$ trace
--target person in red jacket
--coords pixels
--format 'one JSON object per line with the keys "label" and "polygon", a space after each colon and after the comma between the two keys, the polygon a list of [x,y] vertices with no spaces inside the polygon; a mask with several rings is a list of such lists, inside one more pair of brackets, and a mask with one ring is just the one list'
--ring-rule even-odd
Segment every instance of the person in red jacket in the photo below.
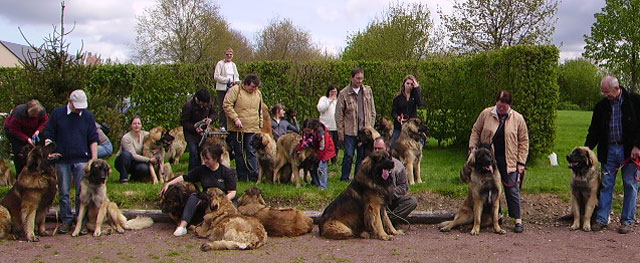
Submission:
{"label": "person in red jacket", "polygon": [[336,153],[333,140],[329,133],[328,128],[317,119],[306,119],[303,125],[303,138],[298,147],[297,150],[306,147],[311,147],[317,152],[317,168],[312,169],[311,173],[312,179],[312,183],[322,190],[327,189],[328,187],[328,161],[332,158],[336,156]]}
{"label": "person in red jacket", "polygon": [[23,158],[18,158],[18,154],[25,145],[29,144],[34,145],[39,139],[39,134],[46,126],[49,117],[44,108],[38,100],[30,100],[25,104],[21,104],[17,106],[11,111],[9,116],[5,119],[4,126],[6,130],[8,138],[11,144],[12,148],[14,164],[16,169],[16,174],[20,173],[25,164]]}

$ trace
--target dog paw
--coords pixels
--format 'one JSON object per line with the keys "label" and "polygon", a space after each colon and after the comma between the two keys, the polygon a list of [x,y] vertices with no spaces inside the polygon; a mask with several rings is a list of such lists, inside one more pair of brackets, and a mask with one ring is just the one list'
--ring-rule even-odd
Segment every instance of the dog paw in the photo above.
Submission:
{"label": "dog paw", "polygon": [[479,230],[472,229],[470,233],[470,234],[474,236],[479,235]]}
{"label": "dog paw", "polygon": [[441,232],[450,232],[451,229],[447,227],[443,227],[439,229]]}
{"label": "dog paw", "polygon": [[392,234],[396,235],[405,235],[404,231],[400,230],[395,230],[397,231]]}
{"label": "dog paw", "polygon": [[38,235],[43,236],[50,236],[51,234],[51,233],[45,230],[40,230],[38,233]]}
{"label": "dog paw", "polygon": [[201,250],[204,251],[208,251],[212,249],[212,246],[208,243],[203,243],[200,247]]}
{"label": "dog paw", "polygon": [[591,230],[591,226],[586,224],[585,224],[582,229],[582,230],[586,232],[590,232]]}
{"label": "dog paw", "polygon": [[93,235],[94,237],[98,237],[101,236],[101,231],[94,231]]}
{"label": "dog paw", "polygon": [[78,237],[79,235],[79,231],[75,231],[70,235],[73,237]]}
{"label": "dog paw", "polygon": [[568,228],[571,230],[576,230],[580,228],[579,225],[573,225]]}
{"label": "dog paw", "polygon": [[27,239],[28,242],[37,242],[41,241],[38,239],[40,238],[34,235],[32,236],[28,236]]}
{"label": "dog paw", "polygon": [[496,229],[498,230],[494,230],[494,232],[501,235],[506,234],[506,231],[502,229]]}
{"label": "dog paw", "polygon": [[394,238],[394,236],[390,235],[382,235],[378,238],[381,240],[388,241],[392,241]]}

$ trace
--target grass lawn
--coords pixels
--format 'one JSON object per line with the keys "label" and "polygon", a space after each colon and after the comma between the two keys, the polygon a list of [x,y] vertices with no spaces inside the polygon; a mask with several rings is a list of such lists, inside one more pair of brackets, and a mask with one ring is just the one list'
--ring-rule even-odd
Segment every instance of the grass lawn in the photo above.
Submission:
{"label": "grass lawn", "polygon": [[[524,193],[554,193],[565,194],[569,193],[569,183],[571,175],[565,156],[571,151],[573,147],[583,145],[591,117],[591,112],[581,111],[558,111],[556,124],[557,128],[554,150],[558,156],[559,166],[551,166],[547,157],[543,156],[536,160],[530,160],[523,188]],[[454,197],[466,195],[467,185],[459,181],[459,169],[466,159],[467,148],[440,148],[435,141],[429,140],[425,149],[422,164],[422,172],[423,184],[411,186],[411,192],[431,191]],[[348,185],[339,181],[340,166],[330,166],[330,173],[334,175],[329,180],[329,190],[321,191],[310,185],[297,188],[290,184],[284,185],[275,185],[271,183],[264,183],[260,184],[240,182],[237,187],[239,193],[250,187],[257,186],[262,190],[266,199],[272,199],[285,200],[292,199],[299,203],[302,209],[309,205],[333,199]],[[114,168],[108,183],[109,198],[123,208],[157,209],[158,197],[161,185],[154,185],[138,183],[131,183],[124,185],[117,183],[119,175]],[[187,153],[182,158],[180,164],[173,167],[173,172],[184,173],[187,168]],[[0,195],[4,196],[9,187],[0,187]],[[108,161],[112,165],[115,158],[112,156]],[[616,192],[622,192],[619,185]]]}

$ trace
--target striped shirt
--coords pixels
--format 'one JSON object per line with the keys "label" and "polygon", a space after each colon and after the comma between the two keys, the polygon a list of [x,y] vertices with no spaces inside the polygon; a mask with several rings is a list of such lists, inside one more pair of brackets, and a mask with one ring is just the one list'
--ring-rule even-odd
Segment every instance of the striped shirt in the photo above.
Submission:
{"label": "striped shirt", "polygon": [[609,124],[609,144],[618,144],[622,143],[623,139],[622,128],[622,120],[621,105],[623,101],[622,93],[618,98],[610,102],[612,110],[610,123]]}

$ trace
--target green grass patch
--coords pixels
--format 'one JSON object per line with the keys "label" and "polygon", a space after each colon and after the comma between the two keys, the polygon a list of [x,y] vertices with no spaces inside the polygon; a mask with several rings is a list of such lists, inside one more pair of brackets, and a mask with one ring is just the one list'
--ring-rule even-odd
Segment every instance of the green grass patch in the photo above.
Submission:
{"label": "green grass patch", "polygon": [[[536,160],[529,160],[523,191],[527,193],[554,193],[564,195],[570,193],[569,184],[571,174],[565,157],[574,147],[583,145],[585,140],[592,113],[587,111],[558,111],[556,125],[556,140],[553,150],[558,156],[559,166],[551,166],[547,157],[543,156]],[[422,163],[422,172],[423,184],[411,186],[411,192],[416,193],[430,191],[453,197],[461,197],[466,195],[468,186],[459,181],[459,169],[466,160],[467,152],[466,147],[444,147],[438,146],[435,140],[429,139],[425,148]],[[340,181],[340,165],[333,166],[329,165],[329,172],[333,175],[329,179],[329,190],[320,190],[310,184],[305,184],[301,187],[297,188],[290,184],[273,184],[269,182],[258,184],[250,182],[238,182],[238,194],[243,193],[247,188],[256,186],[262,190],[265,198],[281,205],[294,205],[301,209],[319,209],[342,192],[348,184]],[[163,185],[131,182],[125,185],[118,183],[119,175],[113,167],[115,155],[107,160],[112,166],[113,171],[108,182],[108,193],[111,200],[116,202],[121,208],[152,209],[158,209],[159,191]],[[188,154],[184,154],[178,165],[173,166],[174,173],[181,174],[186,172],[188,164]],[[10,187],[0,187],[0,196],[4,196]],[[622,193],[621,183],[617,184],[616,193]],[[340,151],[339,160],[343,159]]]}

